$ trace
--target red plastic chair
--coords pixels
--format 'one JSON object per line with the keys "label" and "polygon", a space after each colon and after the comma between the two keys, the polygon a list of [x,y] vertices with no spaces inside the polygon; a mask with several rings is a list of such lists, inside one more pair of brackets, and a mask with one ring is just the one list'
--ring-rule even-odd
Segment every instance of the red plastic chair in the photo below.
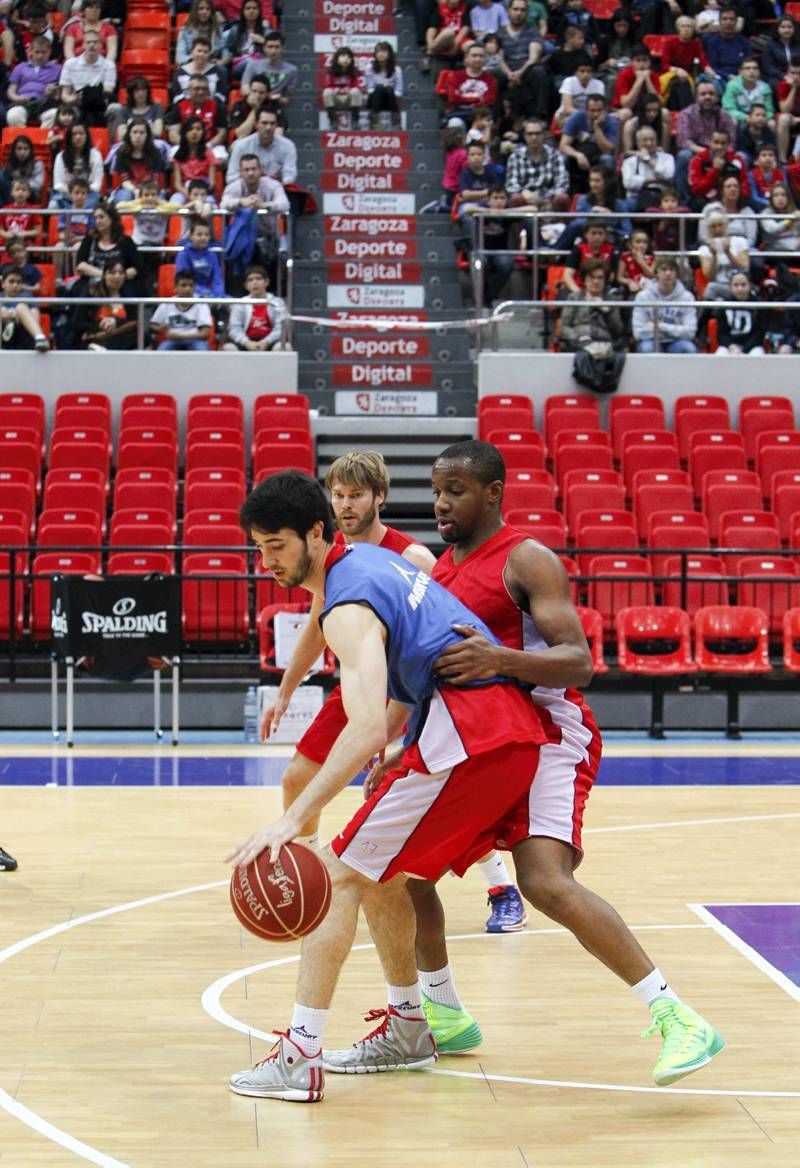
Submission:
{"label": "red plastic chair", "polygon": [[790,398],[784,396],[762,395],[750,395],[742,398],[739,403],[739,429],[744,433],[745,426],[750,418],[765,411],[779,410],[792,417],[789,428],[793,428],[793,404]]}
{"label": "red plastic chair", "polygon": [[[270,393],[257,396],[254,405],[254,416],[262,407],[269,408],[303,408],[307,413],[310,405],[308,396],[302,393]],[[479,401],[477,410],[480,414],[481,405]]]}
{"label": "red plastic chair", "polygon": [[572,471],[567,477],[569,481],[563,484],[563,503],[569,529],[574,535],[576,531],[576,521],[581,512],[605,508],[621,511],[625,509],[626,495],[617,471]]}
{"label": "red plastic chair", "polygon": [[492,409],[486,409],[478,415],[478,437],[484,441],[490,432],[497,429],[508,428],[533,429],[534,425],[532,403],[527,408],[515,407]]}
{"label": "red plastic chair", "polygon": [[506,444],[494,442],[505,463],[507,469],[545,469],[545,457],[544,446],[530,445]]}
{"label": "red plastic chair", "polygon": [[260,480],[271,474],[288,469],[299,470],[312,475],[315,473],[315,457],[306,445],[285,443],[277,444],[271,442],[257,447],[253,461],[253,480]]}
{"label": "red plastic chair", "polygon": [[[127,423],[127,415],[130,410],[151,409],[167,410],[170,414],[173,424],[177,424],[177,407],[175,399],[172,395],[164,393],[134,393],[125,395],[122,400],[120,419],[120,429],[124,428]],[[141,424],[135,421],[136,425]]]}
{"label": "red plastic chair", "polygon": [[176,493],[172,482],[134,479],[116,483],[114,498],[114,514],[118,515],[123,510],[135,509],[141,511],[159,510],[165,513],[170,522],[174,523],[176,515]]}
{"label": "red plastic chair", "polygon": [[720,522],[723,514],[735,510],[742,511],[746,510],[759,511],[761,507],[761,491],[757,486],[738,482],[727,482],[723,483],[712,483],[706,491],[703,500],[703,510],[708,519],[712,539],[720,540]]}
{"label": "red plastic chair", "polygon": [[36,512],[36,487],[33,475],[27,470],[18,468],[0,469],[0,513],[10,510],[19,512],[26,518],[30,535],[34,533]]}
{"label": "red plastic chair", "polygon": [[696,672],[697,667],[691,653],[691,629],[689,615],[678,606],[653,606],[631,607],[617,612],[616,623],[619,668],[625,673],[661,676]]}
{"label": "red plastic chair", "polygon": [[567,543],[566,527],[563,516],[556,510],[544,508],[534,508],[528,509],[522,507],[513,509],[511,513],[514,517],[513,526],[526,535],[552,549],[566,547]]}
{"label": "red plastic chair", "polygon": [[506,484],[503,495],[502,512],[507,521],[516,525],[516,521],[511,518],[512,514],[522,511],[537,510],[541,508],[555,510],[554,488],[551,482],[540,482],[530,481]]}
{"label": "red plastic chair", "polygon": [[[669,578],[661,584],[662,601],[665,605],[683,608],[692,618],[699,608],[715,605],[727,604],[729,600],[729,585],[721,579],[726,573],[722,560],[715,555],[694,554],[686,558],[676,555],[665,557],[663,561],[663,575]],[[657,570],[656,577],[662,573]]]}
{"label": "red plastic chair", "polygon": [[[54,424],[57,428],[61,423],[62,412],[66,410],[88,411],[85,421],[79,421],[77,425],[95,425],[88,419],[100,416],[104,418],[106,430],[110,430],[112,418],[111,403],[109,396],[105,394],[94,392],[89,393],[72,392],[59,395],[56,401]],[[69,425],[76,424],[71,422],[65,422]]]}
{"label": "red plastic chair", "polygon": [[184,545],[229,548],[244,546],[246,542],[245,534],[231,512],[221,511],[217,513],[206,513],[194,520],[190,515],[184,523],[183,540]]}
{"label": "red plastic chair", "polygon": [[800,472],[778,472],[773,478],[773,488],[772,509],[777,518],[782,541],[788,543],[790,538],[793,525],[800,514]]}
{"label": "red plastic chair", "polygon": [[603,641],[603,627],[602,616],[597,610],[584,606],[576,606],[576,610],[589,646],[592,659],[593,670],[596,675],[608,672],[609,666],[605,663]]}
{"label": "red plastic chair", "polygon": [[678,471],[680,467],[676,441],[673,434],[671,442],[630,442],[631,435],[627,435],[622,457],[622,469],[626,488],[631,495],[636,475],[642,470],[655,471],[673,470]]}
{"label": "red plastic chair", "polygon": [[794,608],[785,613],[783,625],[783,655],[784,667],[787,671],[796,673],[800,671],[800,608]]}
{"label": "red plastic chair", "polygon": [[689,465],[691,449],[691,439],[694,434],[702,432],[724,432],[730,430],[730,418],[728,408],[722,409],[704,407],[686,408],[676,417],[676,432],[678,440],[679,453],[682,463]]}
{"label": "red plastic chair", "polygon": [[247,556],[241,553],[190,553],[184,557],[183,566],[184,579],[182,587],[183,607],[183,637],[190,642],[240,642],[248,640],[250,625],[247,582]]}
{"label": "red plastic chair", "polygon": [[674,426],[677,433],[680,417],[685,410],[708,410],[719,411],[725,414],[725,420],[724,429],[730,428],[730,412],[728,399],[720,395],[692,394],[690,395],[682,395],[676,399],[673,408]]}
{"label": "red plastic chair", "polygon": [[67,549],[75,547],[91,547],[100,545],[102,536],[102,524],[100,516],[92,510],[81,508],[72,509],[59,507],[55,507],[42,511],[38,525],[37,542],[40,547],[56,547],[61,546]]}
{"label": "red plastic chair", "polygon": [[[26,577],[22,574],[16,574],[13,587],[13,600],[10,569],[11,563],[11,554],[6,551],[0,551],[0,643],[9,643],[22,635],[24,626],[24,607],[26,587]],[[1,528],[0,529],[0,539],[5,539]]]}
{"label": "red plastic chair", "polygon": [[567,444],[559,448],[557,478],[561,488],[561,494],[564,494],[563,484],[571,471],[580,470],[613,470],[613,454],[610,446],[607,442],[600,444],[585,444],[581,443]]}
{"label": "red plastic chair", "polygon": [[[244,411],[241,398],[232,394],[197,394],[190,398],[187,409],[187,427],[192,427],[197,412],[211,409],[224,411],[227,416],[235,416],[237,420],[234,428],[244,429]],[[224,426],[228,424],[220,421],[208,423],[212,426]]]}
{"label": "red plastic chair", "polygon": [[[175,542],[177,526],[173,509],[158,507],[122,507],[117,505],[111,517],[110,530],[110,544],[119,546],[130,542],[136,546],[161,545]],[[136,533],[139,528],[152,538],[145,537],[129,539],[123,538],[130,533]]]}
{"label": "red plastic chair", "polygon": [[751,464],[755,463],[759,440],[770,434],[791,433],[795,432],[793,413],[791,409],[774,408],[750,412],[743,418],[741,423],[746,455],[748,460]]}
{"label": "red plastic chair", "polygon": [[241,494],[240,499],[244,499],[246,492],[246,477],[244,471],[240,469],[227,467],[213,468],[202,467],[188,472],[185,479],[186,490],[197,485],[220,486],[228,486],[233,485],[239,488]]}
{"label": "red plastic chair", "polygon": [[255,410],[253,422],[255,434],[262,429],[273,429],[285,427],[310,431],[311,427],[311,421],[308,408],[303,406],[275,406],[261,405]]}
{"label": "red plastic chair", "polygon": [[649,547],[660,551],[651,555],[652,572],[657,576],[665,575],[667,562],[674,552],[690,550],[698,551],[710,548],[709,528],[705,517],[698,513],[665,512],[662,517],[664,522],[651,524]]}
{"label": "red plastic chair", "polygon": [[141,75],[146,76],[152,85],[168,89],[171,79],[171,68],[168,49],[123,49],[118,65],[118,80],[121,85],[126,84],[132,76]]}
{"label": "red plastic chair", "polygon": [[573,406],[551,408],[547,410],[545,422],[545,434],[547,449],[552,452],[556,448],[558,436],[569,436],[579,431],[600,431],[600,426],[596,407],[581,404]]}
{"label": "red plastic chair", "polygon": [[[520,409],[530,411],[530,416],[533,420],[533,401],[528,395],[507,393],[508,394],[490,394],[480,397],[477,404],[477,413],[479,417],[489,410]],[[263,399],[259,398],[259,402]]]}
{"label": "red plastic chair", "polygon": [[738,561],[737,568],[741,581],[737,587],[737,599],[739,604],[759,608],[768,614],[770,634],[775,635],[781,634],[785,612],[800,603],[800,570],[791,558],[769,558],[758,556],[743,556]]}
{"label": "red plastic chair", "polygon": [[635,511],[640,531],[644,533],[646,539],[649,543],[652,517],[664,511],[689,512],[694,511],[694,493],[689,485],[666,483],[651,483],[641,485],[634,495]]}
{"label": "red plastic chair", "polygon": [[700,670],[706,672],[730,674],[759,674],[771,671],[768,649],[768,619],[765,613],[757,608],[741,606],[710,606],[700,609],[695,616],[695,659]]}
{"label": "red plastic chair", "polygon": [[33,561],[31,575],[31,594],[30,627],[31,635],[34,641],[49,640],[51,635],[50,581],[53,575],[77,575],[100,574],[100,553],[77,551],[79,552],[43,552],[36,555]]}
{"label": "red plastic chair", "polygon": [[64,472],[49,472],[45,482],[43,505],[46,512],[60,508],[88,510],[96,515],[101,524],[101,535],[105,536],[106,526],[105,518],[107,494],[105,485],[94,479],[85,478],[79,475],[72,481],[65,481],[61,476]]}
{"label": "red plastic chair", "polygon": [[[30,535],[30,520],[25,513],[15,508],[5,508],[0,513],[0,545],[6,548],[15,547],[24,548],[28,546]],[[15,571],[20,574],[27,571],[28,563],[27,551],[19,551],[15,559]],[[8,570],[8,562],[5,569]]]}
{"label": "red plastic chair", "polygon": [[771,497],[773,480],[775,475],[782,472],[800,472],[800,448],[790,444],[774,444],[760,447],[757,457],[757,470],[761,480],[763,493],[765,498]]}
{"label": "red plastic chair", "polygon": [[[671,433],[665,429],[663,405],[659,409],[635,407],[631,408],[621,408],[611,414],[611,425],[612,447],[617,461],[621,459],[627,435],[644,432]],[[621,399],[616,404],[622,406],[626,404],[627,399]]]}
{"label": "red plastic chair", "polygon": [[174,574],[174,559],[171,553],[164,552],[143,551],[139,552],[114,552],[109,555],[107,567],[107,575],[148,575],[154,573],[169,575]]}
{"label": "red plastic chair", "polygon": [[654,604],[654,592],[650,562],[646,558],[638,555],[599,555],[589,559],[587,575],[604,579],[590,579],[588,586],[589,606],[598,610],[602,615],[604,631],[612,633],[617,612],[627,607]]}

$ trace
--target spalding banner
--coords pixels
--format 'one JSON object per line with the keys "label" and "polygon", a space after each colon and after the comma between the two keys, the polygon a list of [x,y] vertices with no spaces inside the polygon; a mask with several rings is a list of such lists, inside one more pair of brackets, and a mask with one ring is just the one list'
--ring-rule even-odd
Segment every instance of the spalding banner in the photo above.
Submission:
{"label": "spalding banner", "polygon": [[92,672],[104,677],[127,680],[152,668],[151,659],[170,658],[180,653],[181,637],[181,598],[179,581],[173,576],[116,576],[101,580],[70,575],[53,577],[51,584],[51,629],[53,650],[61,656],[90,659]]}

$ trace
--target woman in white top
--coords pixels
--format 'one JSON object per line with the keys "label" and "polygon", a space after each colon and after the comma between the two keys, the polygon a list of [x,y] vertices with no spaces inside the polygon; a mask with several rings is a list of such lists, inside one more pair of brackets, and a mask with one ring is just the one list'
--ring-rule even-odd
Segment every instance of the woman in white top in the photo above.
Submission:
{"label": "woman in white top", "polygon": [[373,55],[367,66],[364,77],[371,128],[375,128],[379,124],[381,111],[390,111],[393,125],[400,125],[399,99],[404,95],[403,69],[396,63],[394,52],[389,42],[383,41],[375,44]]}
{"label": "woman in white top", "polygon": [[82,123],[75,123],[66,130],[63,150],[56,155],[53,171],[53,178],[50,207],[69,207],[69,185],[73,178],[78,177],[86,179],[90,189],[90,205],[94,205],[100,196],[104,177],[104,166],[103,157],[99,150],[92,146],[87,128]]}
{"label": "woman in white top", "polygon": [[781,251],[796,253],[800,248],[800,217],[788,187],[781,183],[775,183],[770,192],[768,204],[758,217],[764,251],[768,252]]}
{"label": "woman in white top", "polygon": [[749,274],[750,258],[747,238],[740,235],[731,234],[729,230],[729,219],[720,203],[712,203],[705,208],[703,215],[707,239],[698,249],[701,271],[707,282],[702,299],[721,300],[729,298],[730,277],[739,270]]}

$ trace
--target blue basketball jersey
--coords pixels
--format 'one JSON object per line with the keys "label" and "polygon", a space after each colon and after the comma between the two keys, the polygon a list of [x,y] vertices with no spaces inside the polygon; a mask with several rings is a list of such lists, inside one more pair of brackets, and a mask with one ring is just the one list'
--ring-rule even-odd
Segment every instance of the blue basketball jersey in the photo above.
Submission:
{"label": "blue basketball jersey", "polygon": [[[385,626],[387,633],[388,688],[390,697],[412,707],[418,705],[431,695],[436,683],[432,667],[447,646],[462,639],[450,626],[457,624],[473,626],[492,643],[499,644],[498,639],[474,613],[421,570],[400,556],[370,544],[353,544],[348,546],[346,553],[330,567],[326,578],[325,602],[321,620],[336,606],[358,602],[368,605]],[[484,686],[493,682],[480,681],[472,686]]]}

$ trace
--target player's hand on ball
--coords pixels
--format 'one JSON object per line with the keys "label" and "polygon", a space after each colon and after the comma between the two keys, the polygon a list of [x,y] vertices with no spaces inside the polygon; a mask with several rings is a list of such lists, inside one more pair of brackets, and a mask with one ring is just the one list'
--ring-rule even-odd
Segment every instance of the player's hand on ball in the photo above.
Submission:
{"label": "player's hand on ball", "polygon": [[289,702],[279,696],[271,705],[266,708],[261,720],[260,731],[260,741],[267,741],[271,734],[276,731],[288,707]]}
{"label": "player's hand on ball", "polygon": [[279,819],[254,833],[225,857],[225,862],[235,867],[246,865],[267,848],[270,854],[270,861],[274,863],[278,858],[281,847],[292,840],[299,832],[301,826],[288,811]]}
{"label": "player's hand on ball", "polygon": [[452,625],[453,629],[461,635],[464,639],[447,647],[436,662],[434,668],[437,675],[441,680],[456,685],[478,680],[488,680],[499,673],[497,648],[473,627],[465,625]]}

